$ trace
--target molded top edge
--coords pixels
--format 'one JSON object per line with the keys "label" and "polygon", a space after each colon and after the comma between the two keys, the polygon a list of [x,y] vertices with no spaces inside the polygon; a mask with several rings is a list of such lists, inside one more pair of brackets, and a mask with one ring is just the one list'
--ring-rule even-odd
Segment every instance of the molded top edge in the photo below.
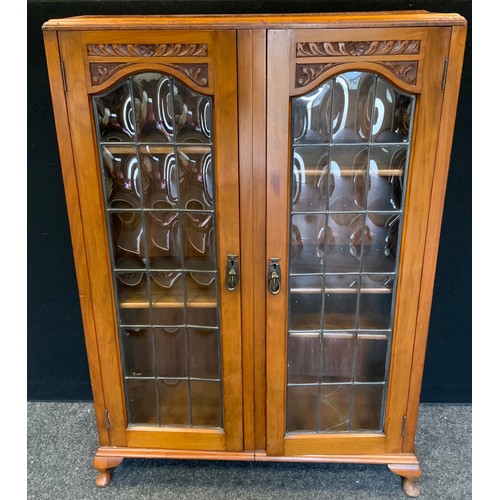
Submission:
{"label": "molded top edge", "polygon": [[334,24],[336,28],[371,27],[392,27],[396,24],[400,26],[439,26],[466,25],[467,21],[460,14],[450,13],[432,13],[422,10],[400,11],[321,13],[289,14],[275,14],[213,15],[181,15],[163,16],[157,15],[137,16],[116,15],[111,16],[91,15],[49,20],[43,24],[42,30],[112,30],[147,29],[151,30],[166,29],[262,29],[279,28],[284,29],[317,27],[332,28]]}

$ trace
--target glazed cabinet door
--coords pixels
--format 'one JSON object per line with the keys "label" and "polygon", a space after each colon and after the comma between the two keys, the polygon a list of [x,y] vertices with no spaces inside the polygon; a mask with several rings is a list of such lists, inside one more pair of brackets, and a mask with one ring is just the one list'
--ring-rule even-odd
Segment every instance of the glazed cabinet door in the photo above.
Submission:
{"label": "glazed cabinet door", "polygon": [[452,28],[387,28],[383,29],[273,30],[268,33],[268,92],[267,171],[267,257],[268,267],[267,325],[267,454],[271,455],[377,455],[401,452],[410,380],[420,283],[443,96],[443,78],[448,56]]}
{"label": "glazed cabinet door", "polygon": [[89,350],[91,372],[98,362],[100,370],[101,397],[95,399],[102,445],[180,450],[242,450],[242,412],[239,263],[238,164],[236,92],[236,43],[234,31],[97,31],[59,32],[57,41],[65,75],[67,112],[78,200],[85,244],[76,264],[88,273],[90,297],[83,297],[84,318],[87,311],[86,336],[94,338],[96,348]]}

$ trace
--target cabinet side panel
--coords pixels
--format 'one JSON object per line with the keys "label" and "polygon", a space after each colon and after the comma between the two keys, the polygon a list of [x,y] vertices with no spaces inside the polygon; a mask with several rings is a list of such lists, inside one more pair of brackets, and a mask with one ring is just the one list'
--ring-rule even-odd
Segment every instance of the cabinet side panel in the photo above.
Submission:
{"label": "cabinet side panel", "polygon": [[403,231],[401,250],[401,265],[399,291],[396,300],[394,335],[392,347],[385,431],[387,438],[386,452],[401,452],[403,419],[406,414],[408,393],[413,362],[413,351],[418,304],[418,297],[420,292],[423,262],[434,172],[434,166],[437,150],[438,129],[442,106],[442,77],[449,46],[451,30],[447,28],[429,28],[428,33],[428,50],[424,68],[422,92],[419,102],[414,131],[414,148],[410,164],[406,203],[406,220]]}
{"label": "cabinet side panel", "polygon": [[67,85],[66,99],[70,129],[73,142],[73,150],[76,178],[78,186],[83,230],[88,267],[93,314],[95,325],[105,402],[110,421],[110,439],[112,445],[126,445],[125,429],[126,425],[126,418],[123,394],[116,322],[114,311],[114,298],[112,285],[109,252],[102,196],[102,190],[94,134],[93,124],[86,87],[85,72],[82,56],[80,34],[67,32],[59,35],[61,54],[65,64]]}
{"label": "cabinet side panel", "polygon": [[68,120],[57,36],[55,31],[49,32],[45,31],[44,40],[51,92],[53,103],[55,124],[57,132],[59,151],[71,236],[84,330],[86,347],[100,444],[104,446],[109,445],[109,435],[106,427],[105,414],[105,407],[95,327],[93,314],[86,252],[83,232],[78,189],[75,172],[71,137]]}
{"label": "cabinet side panel", "polygon": [[446,85],[440,126],[434,177],[428,223],[422,280],[413,357],[407,413],[407,423],[405,436],[403,444],[403,452],[409,452],[413,451],[425,355],[432,300],[434,281],[439,244],[440,233],[453,135],[455,116],[458,99],[466,36],[466,27],[453,27],[448,63]]}

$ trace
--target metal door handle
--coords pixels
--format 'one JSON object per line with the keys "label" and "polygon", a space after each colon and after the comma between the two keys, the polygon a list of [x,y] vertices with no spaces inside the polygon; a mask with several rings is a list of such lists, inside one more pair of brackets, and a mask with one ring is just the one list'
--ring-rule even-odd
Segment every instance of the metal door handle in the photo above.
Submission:
{"label": "metal door handle", "polygon": [[279,263],[280,259],[278,258],[270,258],[270,263],[268,273],[268,287],[270,294],[276,295],[280,292],[281,288],[281,271]]}
{"label": "metal door handle", "polygon": [[227,255],[226,276],[225,286],[228,291],[232,292],[236,290],[238,286],[239,279],[238,256],[236,255]]}

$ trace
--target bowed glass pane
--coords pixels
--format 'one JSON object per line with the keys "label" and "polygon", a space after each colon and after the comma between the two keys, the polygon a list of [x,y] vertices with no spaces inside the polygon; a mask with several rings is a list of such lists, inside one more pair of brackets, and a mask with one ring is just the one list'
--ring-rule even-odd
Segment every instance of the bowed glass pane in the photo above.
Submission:
{"label": "bowed glass pane", "polygon": [[312,432],[316,433],[382,431],[384,423],[384,412],[399,263],[399,245],[404,213],[404,203],[415,101],[415,96],[405,94],[375,73],[352,71],[337,75],[306,94],[291,99],[290,229],[289,276],[287,410],[287,432]]}
{"label": "bowed glass pane", "polygon": [[212,97],[199,94],[171,76],[155,72],[142,72],[129,77],[108,92],[92,97],[99,149],[120,339],[124,383],[129,425],[204,427],[222,428],[219,298],[215,201],[212,108]]}

